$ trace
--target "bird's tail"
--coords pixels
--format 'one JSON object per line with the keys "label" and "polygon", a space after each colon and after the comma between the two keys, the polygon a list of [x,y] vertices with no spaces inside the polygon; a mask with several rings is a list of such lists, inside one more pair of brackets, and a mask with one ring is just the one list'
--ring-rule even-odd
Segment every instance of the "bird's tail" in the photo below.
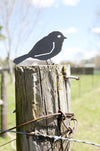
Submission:
{"label": "bird's tail", "polygon": [[26,54],[24,55],[16,58],[16,60],[15,58],[13,62],[16,64],[19,64],[20,63],[29,57],[28,54]]}

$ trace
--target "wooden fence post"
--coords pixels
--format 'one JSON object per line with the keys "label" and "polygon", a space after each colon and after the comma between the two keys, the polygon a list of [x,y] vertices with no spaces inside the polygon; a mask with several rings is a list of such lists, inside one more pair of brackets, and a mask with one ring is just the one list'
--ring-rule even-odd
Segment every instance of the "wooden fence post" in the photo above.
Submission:
{"label": "wooden fence post", "polygon": [[[1,106],[1,128],[2,130],[6,130],[7,128],[7,71],[2,71],[1,74],[1,99],[3,102],[3,104]],[[4,133],[3,132],[2,137],[5,137],[7,134],[8,133]]]}
{"label": "wooden fence post", "polygon": [[[70,108],[71,98],[71,82],[70,78],[67,78],[66,84],[67,88],[66,87],[67,97],[67,112],[70,112]],[[70,65],[67,65],[67,71],[66,76],[69,77],[70,77],[71,73]]]}
{"label": "wooden fence post", "polygon": [[[66,78],[65,78],[63,73],[67,73],[67,67],[62,65],[42,65],[40,66],[17,66],[15,72],[15,77],[16,97],[16,125],[26,122],[30,120],[38,118],[38,117],[58,112],[59,108],[65,113],[68,113],[70,110],[70,103],[68,99],[70,97],[66,96],[69,94],[67,93],[68,83],[66,86]],[[49,140],[37,139],[33,136],[29,136],[17,134],[17,151],[64,151],[68,151],[69,149],[69,142],[65,141],[57,141],[56,143]],[[29,132],[37,130],[42,133],[44,134],[53,135],[61,135],[66,138],[66,134],[64,133],[66,130],[65,126],[64,126],[61,121],[60,125],[61,124],[59,127],[57,117],[56,118],[52,118],[46,119],[17,128],[17,131],[27,131]],[[68,127],[70,124],[70,119],[66,119],[65,122]]]}

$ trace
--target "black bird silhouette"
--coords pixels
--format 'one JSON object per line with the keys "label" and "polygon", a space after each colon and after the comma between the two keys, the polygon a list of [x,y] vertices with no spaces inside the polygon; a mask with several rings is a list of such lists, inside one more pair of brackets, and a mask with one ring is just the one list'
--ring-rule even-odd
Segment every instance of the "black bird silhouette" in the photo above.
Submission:
{"label": "black bird silhouette", "polygon": [[66,37],[60,32],[58,31],[54,31],[52,32],[48,35],[43,38],[37,42],[31,50],[30,52],[15,59],[14,58],[14,63],[17,64],[18,64],[26,59],[30,57],[33,58],[41,60],[46,60],[46,62],[49,58],[50,59],[59,53],[61,50],[64,39],[66,39]]}

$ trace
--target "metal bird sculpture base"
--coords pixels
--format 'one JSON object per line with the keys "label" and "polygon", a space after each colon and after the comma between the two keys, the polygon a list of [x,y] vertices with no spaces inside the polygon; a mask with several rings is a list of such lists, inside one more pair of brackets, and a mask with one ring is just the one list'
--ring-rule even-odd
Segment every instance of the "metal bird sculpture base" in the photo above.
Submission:
{"label": "metal bird sculpture base", "polygon": [[48,62],[48,59],[50,59],[57,55],[61,50],[62,49],[62,45],[65,38],[66,40],[66,38],[61,32],[57,31],[54,31],[52,32],[37,42],[34,46],[30,51],[30,52],[17,58],[15,58],[13,62],[16,64],[18,64],[25,60],[26,59],[31,57],[32,58],[37,59]]}

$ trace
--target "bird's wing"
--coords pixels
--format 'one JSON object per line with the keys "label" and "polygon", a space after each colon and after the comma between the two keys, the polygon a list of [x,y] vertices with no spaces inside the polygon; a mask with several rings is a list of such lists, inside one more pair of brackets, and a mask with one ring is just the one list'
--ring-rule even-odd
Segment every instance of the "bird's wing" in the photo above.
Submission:
{"label": "bird's wing", "polygon": [[52,53],[55,48],[55,42],[53,42],[52,45],[52,49],[48,52],[42,53],[42,52],[39,54],[34,55],[34,57],[38,57],[48,55]]}
{"label": "bird's wing", "polygon": [[42,56],[52,53],[53,49],[54,51],[55,46],[55,42],[52,42],[46,37],[37,42],[30,52],[29,51],[29,55],[33,57],[33,56],[36,57]]}

